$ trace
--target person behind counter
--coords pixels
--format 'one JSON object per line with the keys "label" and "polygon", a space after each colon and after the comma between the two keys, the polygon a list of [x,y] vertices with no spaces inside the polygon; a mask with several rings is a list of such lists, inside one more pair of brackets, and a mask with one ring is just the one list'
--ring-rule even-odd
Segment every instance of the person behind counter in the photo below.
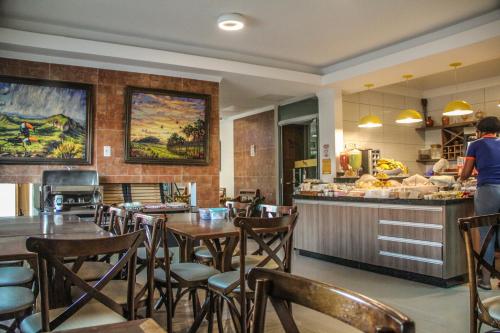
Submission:
{"label": "person behind counter", "polygon": [[[478,139],[471,143],[466,153],[465,162],[460,178],[461,181],[465,180],[471,176],[474,168],[477,170],[477,189],[474,202],[475,210],[475,215],[481,215],[492,214],[500,212],[500,139],[496,136],[500,131],[500,121],[498,117],[491,116],[483,118],[477,125]],[[491,289],[490,272],[483,267],[478,282],[479,287],[487,290]],[[495,242],[493,236],[485,253],[485,259],[489,264],[493,264],[494,258],[494,250]],[[489,227],[482,227],[480,230],[481,243],[484,239],[488,231]],[[495,236],[500,238],[500,237],[500,233]]]}

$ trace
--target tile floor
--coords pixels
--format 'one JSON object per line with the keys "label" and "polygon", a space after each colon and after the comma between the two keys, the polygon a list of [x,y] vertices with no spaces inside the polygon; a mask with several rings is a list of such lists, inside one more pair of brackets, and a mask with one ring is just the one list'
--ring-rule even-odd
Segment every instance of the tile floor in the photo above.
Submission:
{"label": "tile floor", "polygon": [[[398,309],[412,318],[416,323],[417,332],[434,333],[457,333],[468,332],[468,290],[466,285],[445,289],[342,266],[306,257],[295,255],[293,270],[295,274],[354,290],[383,302]],[[301,332],[339,332],[343,333],[358,332],[341,323],[306,309],[295,306],[294,315]],[[186,301],[180,308],[174,320],[174,332],[187,332],[192,320],[188,305]],[[270,305],[268,309],[269,314],[266,328],[266,332],[283,332]],[[155,319],[163,324],[165,320],[165,313],[162,311],[155,314]],[[234,332],[228,319],[224,324],[226,332]],[[483,294],[486,297],[497,294],[498,290]],[[201,327],[200,332],[206,332],[206,325]]]}

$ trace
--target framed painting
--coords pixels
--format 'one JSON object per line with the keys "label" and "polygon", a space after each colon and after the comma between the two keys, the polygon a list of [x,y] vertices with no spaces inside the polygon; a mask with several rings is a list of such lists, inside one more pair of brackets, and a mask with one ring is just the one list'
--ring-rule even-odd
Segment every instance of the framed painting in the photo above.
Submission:
{"label": "framed painting", "polygon": [[93,91],[92,85],[76,83],[0,76],[0,163],[7,164],[91,164],[92,157]]}
{"label": "framed painting", "polygon": [[131,87],[127,87],[126,100],[126,115],[125,160],[129,163],[141,163],[205,165],[209,164],[209,118],[211,107],[210,95],[163,90]]}

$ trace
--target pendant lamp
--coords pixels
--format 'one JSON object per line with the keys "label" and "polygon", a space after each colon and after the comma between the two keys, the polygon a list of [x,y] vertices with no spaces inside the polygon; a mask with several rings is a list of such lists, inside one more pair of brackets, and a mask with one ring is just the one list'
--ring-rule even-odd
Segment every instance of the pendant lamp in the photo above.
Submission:
{"label": "pendant lamp", "polygon": [[[463,100],[453,100],[446,105],[443,112],[443,115],[448,116],[459,116],[466,115],[474,113],[473,112],[471,105],[467,102]],[[463,64],[459,62],[455,62],[450,64],[449,66],[454,68],[454,72],[455,90],[458,91],[457,80],[457,68]]]}
{"label": "pendant lamp", "polygon": [[[398,117],[396,119],[396,123],[401,124],[411,124],[420,122],[424,121],[422,116],[417,110],[413,109],[407,107],[407,100],[406,96],[404,96],[405,104],[405,109],[399,113]],[[410,74],[406,74],[402,76],[406,81],[406,86],[408,89],[408,80],[412,78],[414,76]]]}
{"label": "pendant lamp", "polygon": [[[358,127],[361,128],[373,128],[380,127],[382,126],[382,122],[380,118],[378,116],[374,115],[371,114],[371,109],[370,104],[368,105],[369,109],[369,114],[363,117],[359,120]],[[369,83],[364,85],[368,90],[374,86],[373,84]]]}

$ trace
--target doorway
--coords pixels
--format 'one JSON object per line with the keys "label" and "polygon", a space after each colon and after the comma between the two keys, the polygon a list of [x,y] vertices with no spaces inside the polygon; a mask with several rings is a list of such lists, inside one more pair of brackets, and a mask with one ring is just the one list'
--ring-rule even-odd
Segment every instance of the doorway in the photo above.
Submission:
{"label": "doorway", "polygon": [[284,124],[280,124],[279,130],[280,140],[280,200],[283,205],[292,205],[293,200],[292,196],[304,179],[317,179],[319,174],[318,165],[318,121],[316,116],[308,119],[299,119],[295,120],[291,119]]}

